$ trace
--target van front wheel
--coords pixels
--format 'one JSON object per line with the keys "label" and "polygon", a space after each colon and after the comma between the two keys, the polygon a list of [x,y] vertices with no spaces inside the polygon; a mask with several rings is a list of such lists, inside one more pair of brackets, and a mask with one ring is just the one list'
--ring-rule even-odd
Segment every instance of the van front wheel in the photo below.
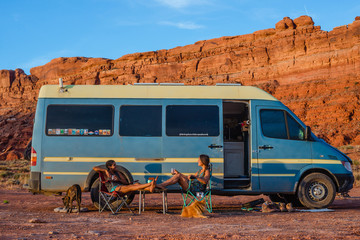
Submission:
{"label": "van front wheel", "polygon": [[331,204],[334,200],[336,192],[335,186],[333,182],[327,175],[320,173],[311,173],[304,178],[301,182],[299,186],[298,193],[298,199],[300,200],[301,204],[308,208],[325,208]]}

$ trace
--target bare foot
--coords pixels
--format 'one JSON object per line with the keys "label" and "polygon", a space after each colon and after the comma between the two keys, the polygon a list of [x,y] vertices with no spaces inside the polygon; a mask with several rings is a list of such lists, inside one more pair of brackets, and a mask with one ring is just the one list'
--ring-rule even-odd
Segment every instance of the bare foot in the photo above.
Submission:
{"label": "bare foot", "polygon": [[156,182],[158,178],[158,175],[151,183],[149,190],[150,192],[154,192],[156,186]]}

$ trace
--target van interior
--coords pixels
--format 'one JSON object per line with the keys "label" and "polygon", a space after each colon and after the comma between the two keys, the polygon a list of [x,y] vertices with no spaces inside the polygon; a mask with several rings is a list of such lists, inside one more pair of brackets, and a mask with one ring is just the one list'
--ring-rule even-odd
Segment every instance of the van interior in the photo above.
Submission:
{"label": "van interior", "polygon": [[249,112],[248,108],[249,102],[245,101],[232,101],[223,101],[223,121],[224,143],[224,189],[239,189],[248,188],[250,185],[250,181],[249,148]]}

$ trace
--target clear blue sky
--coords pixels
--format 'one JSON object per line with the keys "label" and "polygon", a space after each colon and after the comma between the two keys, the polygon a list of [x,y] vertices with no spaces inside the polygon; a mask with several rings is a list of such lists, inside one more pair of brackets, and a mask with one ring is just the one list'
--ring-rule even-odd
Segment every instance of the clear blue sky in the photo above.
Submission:
{"label": "clear blue sky", "polygon": [[329,31],[338,26],[348,24],[354,21],[355,16],[360,15],[360,0],[307,0],[303,1],[249,0],[0,0],[0,69],[10,69],[23,68],[28,75],[30,68],[46,64],[53,58],[78,56],[93,57],[101,57],[115,59],[130,53],[168,49],[195,43],[196,41],[228,36],[247,34],[262,29],[273,28],[283,17],[288,16],[293,19],[302,15],[308,15],[312,17],[316,25],[320,25],[323,30]]}

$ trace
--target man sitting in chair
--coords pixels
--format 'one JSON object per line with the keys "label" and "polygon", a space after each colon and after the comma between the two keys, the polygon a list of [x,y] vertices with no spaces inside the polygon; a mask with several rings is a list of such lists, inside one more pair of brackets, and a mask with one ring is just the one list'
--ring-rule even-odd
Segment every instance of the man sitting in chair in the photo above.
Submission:
{"label": "man sitting in chair", "polygon": [[104,172],[108,180],[109,180],[105,185],[109,192],[111,192],[115,191],[121,194],[126,194],[126,193],[135,191],[140,190],[146,190],[152,192],[154,191],[156,184],[157,176],[152,182],[145,184],[141,184],[137,183],[129,184],[128,182],[122,173],[116,168],[116,164],[114,160],[108,160],[106,163],[106,169],[104,169],[100,167],[93,167],[93,170],[97,172]]}
{"label": "man sitting in chair", "polygon": [[207,183],[209,182],[211,176],[210,169],[210,161],[209,156],[202,154],[201,153],[198,160],[198,164],[201,168],[200,170],[195,173],[195,175],[191,175],[187,176],[181,173],[176,170],[173,171],[174,176],[164,182],[160,184],[156,185],[156,187],[164,189],[167,186],[179,183],[179,184],[183,190],[188,190],[189,188],[189,182],[191,179],[190,190],[190,191],[194,193],[197,192],[201,192],[205,191]]}

